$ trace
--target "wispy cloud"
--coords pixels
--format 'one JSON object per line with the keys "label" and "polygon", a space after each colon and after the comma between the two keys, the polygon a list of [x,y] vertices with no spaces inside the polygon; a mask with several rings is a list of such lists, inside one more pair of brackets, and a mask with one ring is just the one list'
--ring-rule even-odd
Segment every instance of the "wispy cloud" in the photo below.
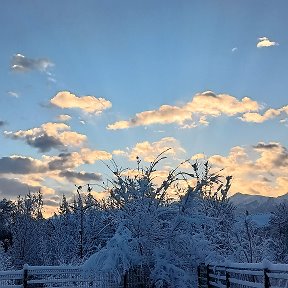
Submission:
{"label": "wispy cloud", "polygon": [[232,54],[233,53],[237,51],[238,49],[239,48],[235,47],[233,48],[232,48],[231,52],[232,50]]}
{"label": "wispy cloud", "polygon": [[262,37],[258,38],[257,48],[261,48],[266,47],[276,46],[279,45],[277,42],[271,41],[266,37]]}
{"label": "wispy cloud", "polygon": [[71,181],[72,181],[75,183],[87,182],[94,181],[101,181],[102,179],[102,178],[101,174],[97,173],[93,173],[83,172],[85,171],[78,172],[67,170],[59,173],[60,178],[61,177],[64,177]]}
{"label": "wispy cloud", "polygon": [[17,72],[26,72],[35,70],[38,71],[42,72],[46,72],[55,65],[54,64],[54,63],[50,61],[50,60],[46,58],[42,58],[36,59],[30,58],[18,53],[12,57],[10,68],[14,71]]}
{"label": "wispy cloud", "polygon": [[111,102],[103,98],[97,98],[93,96],[85,96],[79,97],[67,91],[62,91],[58,93],[56,93],[58,94],[49,101],[54,105],[63,109],[66,108],[68,109],[75,108],[81,109],[84,112],[94,114],[98,114],[112,106]]}
{"label": "wispy cloud", "polygon": [[245,113],[240,117],[239,117],[242,121],[246,122],[261,123],[265,122],[265,121],[273,119],[277,117],[286,117],[288,114],[288,105],[286,106],[284,106],[278,109],[269,108],[262,114],[255,112],[251,112]]}
{"label": "wispy cloud", "polygon": [[159,109],[141,112],[136,114],[132,119],[128,120],[118,121],[112,124],[108,125],[107,129],[113,130],[122,129],[139,126],[146,126],[154,124],[170,124],[174,123],[179,125],[183,128],[193,128],[199,125],[208,125],[209,123],[207,117],[218,117],[222,115],[233,116],[249,112],[258,112],[260,105],[255,101],[247,97],[245,97],[240,100],[228,94],[219,94],[217,95],[211,91],[207,91],[195,95],[192,100],[181,106],[162,105]]}
{"label": "wispy cloud", "polygon": [[127,152],[119,149],[115,150],[113,150],[112,153],[113,155],[120,156],[126,156],[129,154]]}
{"label": "wispy cloud", "polygon": [[11,97],[19,98],[19,93],[18,93],[14,91],[8,91],[7,94]]}
{"label": "wispy cloud", "polygon": [[42,152],[50,151],[52,148],[56,149],[65,150],[69,146],[78,146],[85,142],[87,138],[86,136],[70,130],[70,126],[63,123],[55,123],[47,122],[49,123],[42,124],[41,127],[34,128],[27,130],[20,130],[15,132],[9,131],[4,131],[4,135],[13,139],[21,139],[25,141],[29,145],[38,149]]}
{"label": "wispy cloud", "polygon": [[69,121],[73,118],[69,115],[67,114],[60,114],[62,115],[58,115],[57,118],[58,120],[64,122]]}

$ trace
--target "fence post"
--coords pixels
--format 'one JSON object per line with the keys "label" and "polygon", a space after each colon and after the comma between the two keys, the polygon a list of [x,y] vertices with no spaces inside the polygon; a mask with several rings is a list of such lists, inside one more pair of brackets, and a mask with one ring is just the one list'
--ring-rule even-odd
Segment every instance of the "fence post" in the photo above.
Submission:
{"label": "fence post", "polygon": [[128,287],[128,271],[126,271],[123,278],[123,287],[126,288]]}
{"label": "fence post", "polygon": [[24,264],[23,267],[23,288],[28,288],[28,264]]}
{"label": "fence post", "polygon": [[210,284],[209,269],[209,263],[206,267],[206,274],[207,284],[207,288],[210,288],[211,287]]}
{"label": "fence post", "polygon": [[227,272],[227,267],[225,267],[225,275],[226,281],[225,279],[226,283],[226,287],[229,288],[230,288],[230,280],[229,279],[230,275],[228,271]]}
{"label": "fence post", "polygon": [[197,267],[197,271],[198,281],[198,288],[202,287],[201,286],[201,281],[200,276],[201,278],[200,267],[200,263]]}
{"label": "fence post", "polygon": [[268,273],[268,269],[266,268],[264,268],[263,272],[264,270],[264,288],[267,288],[271,287],[269,277],[267,273]]}

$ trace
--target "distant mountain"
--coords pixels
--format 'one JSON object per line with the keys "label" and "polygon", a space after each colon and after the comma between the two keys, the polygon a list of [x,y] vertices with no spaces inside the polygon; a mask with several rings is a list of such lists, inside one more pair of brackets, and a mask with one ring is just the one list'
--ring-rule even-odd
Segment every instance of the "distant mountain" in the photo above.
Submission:
{"label": "distant mountain", "polygon": [[267,197],[259,195],[251,195],[245,194],[237,193],[230,197],[230,201],[236,206],[236,213],[238,214],[242,214],[248,211],[250,215],[251,214],[265,214],[273,212],[275,209],[275,207],[281,203],[287,203],[288,205],[288,193],[284,195],[277,197]]}

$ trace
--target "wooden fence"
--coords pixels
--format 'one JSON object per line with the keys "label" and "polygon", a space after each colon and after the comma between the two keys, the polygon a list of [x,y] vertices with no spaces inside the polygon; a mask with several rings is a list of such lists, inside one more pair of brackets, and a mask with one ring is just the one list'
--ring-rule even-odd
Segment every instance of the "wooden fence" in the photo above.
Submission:
{"label": "wooden fence", "polygon": [[246,288],[250,287],[261,288],[288,288],[288,264],[273,264],[268,261],[261,263],[231,263],[224,265],[212,263],[208,265],[202,264],[198,266],[198,288],[210,288],[215,287],[224,288],[228,287],[235,288]]}
{"label": "wooden fence", "polygon": [[129,287],[138,288],[142,288],[149,287],[149,279],[144,269],[139,267],[132,269],[122,277],[114,273],[106,272],[100,272],[96,273],[92,271],[83,270],[81,266],[77,267],[69,266],[32,266],[24,265],[23,270],[11,271],[4,271],[0,272],[0,288],[31,288],[52,287],[65,288],[69,287],[90,288],[94,287],[101,288],[131,288]]}

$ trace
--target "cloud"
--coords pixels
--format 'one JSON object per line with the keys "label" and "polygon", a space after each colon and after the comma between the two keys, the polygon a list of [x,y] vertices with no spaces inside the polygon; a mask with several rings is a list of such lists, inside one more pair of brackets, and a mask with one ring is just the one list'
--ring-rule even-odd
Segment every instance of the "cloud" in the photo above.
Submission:
{"label": "cloud", "polygon": [[4,135],[13,139],[22,139],[29,145],[38,149],[42,152],[46,152],[51,150],[52,148],[61,150],[65,150],[69,146],[79,146],[84,143],[88,138],[84,135],[80,134],[76,132],[70,131],[71,127],[63,123],[53,123],[49,122],[44,124],[43,124],[38,128],[34,128],[27,130],[21,130],[14,132],[8,131],[4,131]]}
{"label": "cloud", "polygon": [[262,37],[258,38],[259,42],[257,44],[257,48],[261,48],[266,47],[276,46],[279,45],[277,42],[271,41],[266,37]]}
{"label": "cloud", "polygon": [[232,50],[232,54],[233,53],[237,51],[238,49],[239,48],[235,47],[233,48],[232,48],[231,52]]}
{"label": "cloud", "polygon": [[58,170],[73,169],[83,164],[93,164],[97,161],[102,160],[108,160],[112,159],[112,155],[109,153],[105,151],[97,150],[91,150],[87,148],[82,148],[79,152],[63,153],[62,153],[57,156],[45,156],[45,159],[48,163],[49,169],[52,170]]}
{"label": "cloud", "polygon": [[14,155],[13,156],[0,158],[0,173],[9,174],[23,174],[38,173],[42,173],[46,171],[47,171],[47,166],[46,166],[39,160],[34,159],[30,157],[26,157]]}
{"label": "cloud", "polygon": [[239,117],[242,121],[246,122],[261,123],[265,122],[265,121],[273,119],[279,116],[283,116],[288,115],[288,105],[286,106],[284,106],[278,109],[269,108],[262,114],[255,112],[251,112],[245,113],[240,117]]}
{"label": "cloud", "polygon": [[17,55],[13,55],[11,62],[10,68],[14,71],[19,72],[24,72],[36,70],[36,71],[45,72],[55,65],[50,60],[46,58],[41,58],[37,59],[29,58],[21,54],[15,54]]}
{"label": "cloud", "polygon": [[112,153],[113,155],[120,156],[127,156],[127,152],[126,152],[122,150],[116,149],[118,150],[113,150]]}
{"label": "cloud", "polygon": [[206,158],[205,154],[201,153],[196,153],[198,154],[194,154],[191,158],[191,160],[195,160],[204,159]]}
{"label": "cloud", "polygon": [[47,78],[48,82],[52,83],[56,83],[58,81],[56,79],[50,76]]}
{"label": "cloud", "polygon": [[[57,201],[56,201],[53,199],[45,199],[44,198],[43,203],[45,206],[45,208],[48,206],[50,208],[48,212],[48,214],[46,217],[50,217],[49,216],[54,214],[55,211],[56,210],[51,207],[57,207],[59,208],[60,199]],[[46,214],[45,212],[46,215],[47,213],[46,208],[45,210]],[[50,209],[53,210],[51,212]]]}
{"label": "cloud", "polygon": [[84,182],[96,181],[100,181],[102,180],[102,176],[101,175],[97,173],[93,173],[81,172],[76,172],[68,170],[58,173],[60,177],[64,177],[71,181],[78,183],[79,181]]}
{"label": "cloud", "polygon": [[170,124],[174,123],[179,125],[183,128],[193,128],[199,125],[208,125],[209,123],[206,117],[217,117],[224,115],[231,117],[240,114],[251,112],[257,112],[260,108],[258,103],[247,97],[240,100],[227,94],[221,94],[217,95],[211,91],[207,91],[196,95],[195,95],[192,100],[181,106],[162,105],[159,109],[141,112],[136,114],[131,120],[118,121],[112,124],[108,125],[107,129],[113,130],[122,129],[126,129],[131,127],[152,125],[153,124]]}
{"label": "cloud", "polygon": [[185,151],[181,146],[179,142],[179,141],[172,137],[166,137],[151,143],[149,141],[145,141],[140,143],[137,143],[132,149],[130,153],[129,154],[129,159],[133,161],[135,161],[137,156],[138,157],[139,157],[145,161],[150,162],[154,161],[159,154],[168,149],[172,148],[166,152],[165,156],[177,157],[182,154],[186,152]]}
{"label": "cloud", "polygon": [[280,122],[281,123],[285,125],[287,127],[288,127],[287,122],[288,124],[288,118],[283,118],[285,119],[281,119]]}
{"label": "cloud", "polygon": [[269,150],[274,149],[279,147],[279,144],[277,143],[272,143],[266,144],[263,142],[259,142],[258,144],[253,146],[254,149],[263,150],[267,150],[265,149]]}
{"label": "cloud", "polygon": [[64,122],[71,120],[73,118],[69,115],[65,114],[60,114],[62,115],[58,115],[57,118],[59,121]]}
{"label": "cloud", "polygon": [[40,188],[41,190],[41,187],[33,186],[29,186],[26,184],[21,182],[16,179],[2,178],[0,178],[0,191],[2,199],[4,197],[10,198],[13,197],[20,195],[26,195],[29,191],[34,192],[39,191]]}
{"label": "cloud", "polygon": [[76,108],[80,109],[86,113],[94,114],[98,114],[112,106],[111,102],[103,98],[97,98],[93,96],[85,96],[79,97],[67,91],[61,91],[53,98],[50,101],[52,104],[63,109],[66,108],[70,109],[71,108]]}
{"label": "cloud", "polygon": [[283,169],[287,170],[288,166],[288,152],[287,148],[276,142],[271,142],[267,144],[261,142],[257,144],[259,145],[254,146],[254,148],[257,152],[261,154],[261,159],[258,159],[257,162],[260,166],[264,167],[268,170],[269,169],[271,173],[276,173],[277,175],[277,168],[280,172]]}
{"label": "cloud", "polygon": [[14,91],[8,91],[7,94],[12,97],[17,98],[19,98],[19,93],[18,93]]}
{"label": "cloud", "polygon": [[265,143],[260,141],[259,143],[251,147],[243,147],[237,146],[232,148],[228,156],[226,157],[219,155],[212,155],[209,159],[213,166],[219,169],[224,168],[223,173],[234,176],[233,178],[231,190],[232,194],[238,192],[250,194],[259,194],[267,196],[279,196],[288,193],[286,179],[288,179],[288,151],[286,147],[276,142]]}

